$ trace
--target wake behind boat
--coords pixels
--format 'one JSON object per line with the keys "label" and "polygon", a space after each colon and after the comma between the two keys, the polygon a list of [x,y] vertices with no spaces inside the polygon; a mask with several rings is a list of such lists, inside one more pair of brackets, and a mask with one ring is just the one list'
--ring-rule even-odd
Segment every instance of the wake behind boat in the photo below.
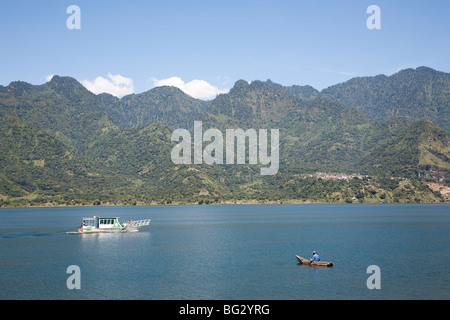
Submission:
{"label": "wake behind boat", "polygon": [[78,227],[78,233],[86,234],[91,233],[107,233],[130,232],[134,232],[138,231],[141,227],[150,225],[150,219],[138,220],[134,221],[130,220],[121,224],[117,217],[101,217],[95,216],[92,218],[83,218],[82,225]]}

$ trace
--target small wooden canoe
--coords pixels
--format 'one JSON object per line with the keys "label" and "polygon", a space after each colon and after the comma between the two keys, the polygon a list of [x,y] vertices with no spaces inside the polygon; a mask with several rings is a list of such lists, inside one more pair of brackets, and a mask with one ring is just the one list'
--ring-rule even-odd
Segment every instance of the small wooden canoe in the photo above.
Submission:
{"label": "small wooden canoe", "polygon": [[310,261],[301,257],[297,255],[296,256],[296,257],[299,263],[312,266],[322,266],[329,267],[333,266],[333,262],[317,261],[310,262]]}

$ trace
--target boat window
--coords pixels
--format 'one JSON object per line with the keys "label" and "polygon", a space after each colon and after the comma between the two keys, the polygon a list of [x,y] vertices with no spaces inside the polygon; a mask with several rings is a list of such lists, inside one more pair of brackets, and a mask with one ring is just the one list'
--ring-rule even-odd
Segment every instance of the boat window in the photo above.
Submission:
{"label": "boat window", "polygon": [[100,224],[104,224],[107,225],[111,224],[113,225],[115,223],[116,219],[109,219],[103,218],[105,219],[100,219],[99,222]]}
{"label": "boat window", "polygon": [[95,222],[94,224],[94,220],[90,219],[84,219],[83,222],[85,226],[94,226]]}

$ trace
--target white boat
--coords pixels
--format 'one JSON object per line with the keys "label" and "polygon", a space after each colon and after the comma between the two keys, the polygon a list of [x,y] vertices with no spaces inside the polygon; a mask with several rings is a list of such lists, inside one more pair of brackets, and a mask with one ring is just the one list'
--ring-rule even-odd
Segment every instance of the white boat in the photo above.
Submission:
{"label": "white boat", "polygon": [[95,216],[91,218],[83,218],[81,226],[78,227],[78,233],[88,234],[89,233],[106,233],[129,232],[136,232],[140,228],[144,226],[148,226],[150,223],[150,219],[138,220],[130,220],[121,224],[117,217],[101,217]]}

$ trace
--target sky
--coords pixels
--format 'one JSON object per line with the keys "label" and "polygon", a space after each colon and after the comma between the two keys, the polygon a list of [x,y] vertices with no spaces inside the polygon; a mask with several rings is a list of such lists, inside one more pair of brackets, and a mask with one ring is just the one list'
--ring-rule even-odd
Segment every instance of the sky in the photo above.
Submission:
{"label": "sky", "polygon": [[[108,92],[119,97],[133,93],[140,93],[161,85],[174,85],[194,97],[207,100],[227,91],[240,79],[248,81],[269,79],[283,85],[310,85],[319,90],[355,77],[383,74],[391,75],[403,69],[424,66],[450,73],[450,1],[440,0],[417,1],[411,0],[328,0],[314,1],[270,0],[181,0],[147,1],[129,0],[44,0],[38,1],[2,0],[0,8],[0,85],[7,86],[10,82],[19,80],[42,85],[54,75],[74,77],[93,93]],[[370,5],[376,5],[380,10],[380,29],[368,29],[367,22],[375,12],[366,13]],[[79,19],[73,20],[75,12],[66,10],[73,4],[79,8]],[[68,28],[68,19],[71,25],[79,21],[80,30]]]}

